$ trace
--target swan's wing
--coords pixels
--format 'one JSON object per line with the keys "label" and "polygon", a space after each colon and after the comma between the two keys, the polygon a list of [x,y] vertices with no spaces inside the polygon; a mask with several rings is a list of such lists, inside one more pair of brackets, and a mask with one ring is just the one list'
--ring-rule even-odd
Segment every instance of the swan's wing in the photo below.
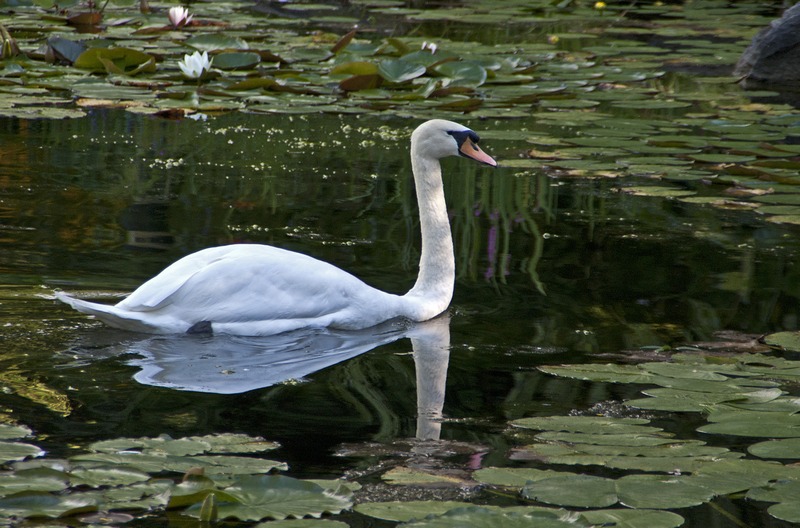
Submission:
{"label": "swan's wing", "polygon": [[387,295],[370,287],[352,275],[327,263],[305,255],[268,246],[252,245],[236,245],[202,251],[185,257],[143,285],[116,307],[131,311],[159,312],[176,316],[185,321],[240,322],[274,320],[278,319],[311,320],[351,308],[360,299],[382,297]]}
{"label": "swan's wing", "polygon": [[178,290],[197,273],[201,272],[216,262],[231,257],[235,258],[237,246],[221,246],[198,251],[180,259],[166,268],[159,274],[146,282],[124,300],[117,305],[121,308],[134,311],[149,311],[158,309]]}

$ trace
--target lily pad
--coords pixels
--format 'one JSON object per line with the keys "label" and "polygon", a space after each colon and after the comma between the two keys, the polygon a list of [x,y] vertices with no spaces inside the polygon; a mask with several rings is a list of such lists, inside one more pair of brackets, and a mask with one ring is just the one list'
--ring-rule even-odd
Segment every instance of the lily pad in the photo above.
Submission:
{"label": "lily pad", "polygon": [[261,57],[258,53],[250,52],[223,52],[214,56],[213,61],[213,66],[223,70],[235,70],[250,69],[261,63]]}
{"label": "lily pad", "polygon": [[610,525],[616,528],[676,528],[680,526],[685,522],[684,518],[676,513],[658,510],[630,509],[603,509],[605,510],[584,511],[580,514],[593,524],[599,526],[605,526]]}
{"label": "lily pad", "polygon": [[23,518],[40,517],[48,517],[53,518],[97,510],[97,501],[96,497],[86,494],[75,493],[67,495],[55,495],[47,493],[22,493],[10,497],[0,498],[0,516]]}
{"label": "lily pad", "polygon": [[487,73],[485,68],[476,62],[468,61],[452,61],[446,62],[434,67],[434,71],[438,74],[450,78],[453,85],[478,87],[483,84],[487,78]]}
{"label": "lily pad", "polygon": [[699,505],[709,501],[715,496],[714,492],[698,485],[684,477],[669,475],[628,475],[617,480],[615,488],[620,503],[632,508],[659,509],[671,509],[689,507]]}
{"label": "lily pad", "polygon": [[204,33],[189,38],[184,41],[185,44],[199,51],[208,51],[208,52],[220,50],[246,50],[250,48],[246,41],[238,37],[227,35],[223,33]]}
{"label": "lily pad", "polygon": [[150,73],[156,70],[155,58],[147,53],[132,49],[114,47],[116,48],[89,48],[76,58],[74,63],[75,67],[95,71],[104,71],[110,74],[136,75],[145,72]]}
{"label": "lily pad", "polygon": [[426,70],[425,66],[406,61],[402,59],[392,59],[381,61],[378,65],[378,73],[386,80],[393,83],[400,83],[412,80],[425,74]]}
{"label": "lily pad", "polygon": [[762,458],[791,459],[800,459],[800,438],[787,438],[789,439],[771,440],[754,444],[748,447],[748,452],[755,456]]}
{"label": "lily pad", "polygon": [[449,511],[440,516],[409,522],[402,526],[410,528],[461,528],[467,526],[478,528],[528,528],[532,526],[539,528],[563,528],[578,527],[589,528],[590,524],[584,518],[561,516],[557,513],[541,512],[521,513],[513,511],[506,511],[499,509],[491,509],[474,506]]}
{"label": "lily pad", "polygon": [[357,504],[354,508],[355,511],[367,516],[390,521],[402,522],[424,518],[430,515],[440,515],[454,509],[468,507],[472,506],[469,502],[446,501],[393,501],[389,502],[369,502]]}
{"label": "lily pad", "polygon": [[516,420],[510,423],[514,426],[530,429],[605,435],[610,434],[620,435],[648,433],[662,430],[648,426],[649,420],[637,418],[617,418],[597,416],[551,416],[549,417],[525,418]]}
{"label": "lily pad", "polygon": [[8,463],[7,462],[23,460],[30,457],[39,457],[44,455],[45,453],[42,449],[34,445],[25,443],[15,442],[0,441],[0,462]]}
{"label": "lily pad", "polygon": [[551,504],[569,507],[602,508],[612,506],[618,502],[614,480],[590,475],[574,474],[552,477],[527,484],[522,491],[522,495],[528,499]]}
{"label": "lily pad", "polygon": [[[301,518],[308,515],[318,517],[324,513],[336,514],[352,506],[351,499],[330,492],[316,484],[279,475],[242,476],[232,485],[223,490],[225,497],[233,498],[234,502],[218,502],[218,519],[234,518],[244,521],[256,521],[266,518],[279,520],[291,517]],[[185,514],[199,518],[200,504],[185,509]]]}
{"label": "lily pad", "polygon": [[786,350],[795,351],[800,351],[800,332],[786,331],[788,332],[779,332],[768,335],[764,337],[764,342],[771,346],[772,346]]}

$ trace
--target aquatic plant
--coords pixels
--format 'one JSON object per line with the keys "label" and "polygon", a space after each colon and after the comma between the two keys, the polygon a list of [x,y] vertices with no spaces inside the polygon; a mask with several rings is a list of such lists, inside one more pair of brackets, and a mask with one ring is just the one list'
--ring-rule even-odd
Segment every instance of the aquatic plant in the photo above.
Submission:
{"label": "aquatic plant", "polygon": [[174,6],[169,9],[168,14],[168,18],[173,27],[177,29],[182,27],[190,23],[194,15],[189,14],[188,8],[181,6]]}
{"label": "aquatic plant", "polygon": [[204,51],[202,54],[197,51],[190,55],[186,54],[182,60],[178,62],[178,66],[186,77],[192,79],[200,79],[210,70],[212,61],[208,58],[208,53]]}

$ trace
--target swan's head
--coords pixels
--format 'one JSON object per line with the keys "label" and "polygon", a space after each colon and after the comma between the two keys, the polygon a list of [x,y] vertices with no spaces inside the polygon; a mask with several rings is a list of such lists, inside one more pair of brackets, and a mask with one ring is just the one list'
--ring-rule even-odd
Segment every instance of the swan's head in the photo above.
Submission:
{"label": "swan's head", "polygon": [[449,156],[463,156],[493,167],[497,166],[497,162],[478,147],[479,137],[474,131],[455,122],[438,119],[425,122],[416,128],[411,137],[412,149],[419,156],[437,159]]}

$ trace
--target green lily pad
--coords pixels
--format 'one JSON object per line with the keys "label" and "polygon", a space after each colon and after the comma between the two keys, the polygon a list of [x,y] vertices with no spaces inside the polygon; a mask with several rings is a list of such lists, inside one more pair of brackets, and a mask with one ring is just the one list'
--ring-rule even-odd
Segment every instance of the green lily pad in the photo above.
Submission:
{"label": "green lily pad", "polygon": [[742,163],[755,160],[754,156],[726,154],[704,154],[694,154],[690,155],[691,158],[697,161],[709,163]]}
{"label": "green lily pad", "polygon": [[581,517],[570,518],[556,513],[538,511],[526,513],[470,506],[470,507],[451,510],[438,517],[431,517],[421,520],[412,521],[402,525],[409,528],[461,528],[467,526],[478,528],[528,528],[532,526],[539,528],[561,528],[580,527],[589,528],[590,524]]}
{"label": "green lily pad", "polygon": [[462,485],[463,479],[443,474],[437,474],[433,472],[412,469],[400,466],[392,469],[382,475],[383,480],[391,484],[398,485],[428,485],[432,484],[447,485]]}
{"label": "green lily pad", "polygon": [[799,438],[800,438],[800,415],[789,414],[776,412],[742,412],[736,413],[728,412],[724,419],[720,419],[718,410],[708,416],[714,422],[697,428],[699,432],[710,434],[718,434],[748,437]]}
{"label": "green lily pad", "polygon": [[272,441],[268,441],[261,437],[256,437],[244,434],[226,433],[214,434],[197,437],[189,437],[189,440],[201,442],[206,445],[210,446],[209,452],[216,453],[251,453],[262,452],[276,449],[280,447],[279,443]]}
{"label": "green lily pad", "polygon": [[732,386],[730,391],[712,393],[666,388],[647,389],[642,392],[651,397],[626,401],[626,405],[642,409],[657,410],[677,412],[702,412],[710,407],[723,402],[750,402],[754,401],[761,402],[778,398],[783,392],[779,389],[768,389],[760,391],[739,392]]}
{"label": "green lily pad", "polygon": [[602,510],[585,511],[581,512],[582,516],[595,526],[613,526],[616,528],[676,528],[680,526],[685,522],[684,518],[676,513],[658,510],[630,509],[606,509]]}
{"label": "green lily pad", "polygon": [[770,440],[754,444],[748,447],[748,452],[755,456],[762,458],[793,459],[800,459],[800,438],[790,438],[778,440]]}
{"label": "green lily pad", "polygon": [[751,500],[756,500],[768,502],[797,502],[797,497],[800,496],[800,481],[794,480],[783,480],[759,487],[755,487],[749,490],[746,497]]}
{"label": "green lily pad", "polygon": [[571,474],[544,479],[527,484],[522,491],[522,495],[528,499],[551,504],[569,507],[604,508],[616,504],[618,500],[614,480],[590,475]]}
{"label": "green lily pad", "polygon": [[689,507],[699,505],[709,501],[715,496],[714,492],[698,485],[684,477],[668,475],[628,475],[617,480],[615,488],[620,503],[632,508],[659,509],[671,509]]}
{"label": "green lily pad", "polygon": [[355,61],[338,64],[332,68],[330,73],[333,75],[346,75],[350,76],[355,75],[359,76],[368,75],[375,75],[379,73],[379,67],[378,65],[368,61]]}
{"label": "green lily pad", "polygon": [[789,331],[785,332],[779,332],[767,335],[763,338],[765,343],[771,346],[777,347],[785,350],[796,351],[800,351],[800,332],[794,332]]}
{"label": "green lily pad", "polygon": [[24,426],[5,424],[0,424],[0,440],[4,440],[22,438],[27,437],[32,435],[32,431],[29,427]]}
{"label": "green lily pad", "polygon": [[34,445],[17,442],[0,441],[0,462],[7,463],[7,462],[23,460],[30,457],[39,457],[44,455],[45,453],[42,449]]}
{"label": "green lily pad", "polygon": [[55,492],[60,491],[68,487],[67,479],[67,475],[59,472],[45,473],[35,470],[25,470],[0,475],[0,496],[7,496],[22,492],[28,492],[32,491],[43,492]]}
{"label": "green lily pad", "polygon": [[640,383],[644,384],[651,383],[656,376],[641,369],[635,365],[597,364],[587,364],[583,365],[569,365],[537,367],[540,371],[554,375],[590,381],[620,383]]}
{"label": "green lily pad", "polygon": [[638,196],[644,196],[657,197],[672,198],[690,196],[696,193],[690,190],[671,187],[651,185],[645,186],[633,186],[621,188],[622,192]]}
{"label": "green lily pad", "polygon": [[349,525],[343,522],[327,519],[287,519],[289,520],[271,521],[257,524],[254,528],[349,528]]}
{"label": "green lily pad", "polygon": [[378,65],[378,73],[386,80],[393,83],[400,83],[412,80],[425,74],[426,70],[425,66],[406,61],[402,59],[392,59],[381,61]]}
{"label": "green lily pad", "polygon": [[766,510],[769,514],[781,520],[793,523],[800,523],[800,504],[796,499],[789,501],[779,503],[771,506]]}
{"label": "green lily pad", "polygon": [[[218,502],[218,519],[235,518],[244,521],[256,521],[266,518],[280,520],[289,517],[300,518],[309,515],[317,517],[324,513],[336,514],[352,506],[350,499],[330,492],[316,484],[279,475],[242,476],[231,486],[223,490],[226,497],[232,498],[235,502]],[[185,514],[199,518],[200,505],[198,504],[185,510]]]}
{"label": "green lily pad", "polygon": [[74,65],[78,68],[94,71],[104,71],[110,74],[136,75],[143,72],[151,73],[156,70],[155,58],[149,54],[133,49],[116,47],[114,48],[89,48],[76,58]]}
{"label": "green lily pad", "polygon": [[529,429],[555,431],[604,435],[611,434],[619,435],[647,433],[661,431],[661,429],[648,426],[649,420],[636,418],[618,418],[595,416],[551,416],[547,417],[524,418],[512,421],[510,425]]}
{"label": "green lily pad", "polygon": [[189,38],[182,42],[191,47],[199,51],[233,50],[245,50],[249,49],[249,45],[242,38],[227,35],[223,33],[204,33]]}
{"label": "green lily pad", "polygon": [[79,467],[73,470],[69,473],[71,486],[78,486],[82,485],[91,487],[112,486],[126,485],[145,481],[150,479],[150,474],[128,468],[108,467],[83,468]]}
{"label": "green lily pad", "polygon": [[23,518],[40,517],[48,517],[53,518],[62,516],[75,515],[79,513],[97,510],[97,500],[93,495],[76,493],[65,495],[54,495],[47,493],[24,493],[10,497],[0,498],[0,516]]}
{"label": "green lily pad", "polygon": [[720,495],[725,495],[742,491],[752,487],[762,486],[772,480],[786,478],[798,473],[779,463],[759,460],[739,459],[737,460],[723,460],[700,467],[695,471],[691,477],[693,483],[709,489]]}
{"label": "green lily pad", "polygon": [[552,470],[544,470],[529,468],[517,468],[493,467],[491,468],[482,468],[473,473],[473,478],[479,482],[496,486],[513,487],[522,487],[528,482],[556,476],[560,473]]}
{"label": "green lily pad", "polygon": [[213,66],[223,70],[233,70],[250,69],[261,63],[261,57],[258,53],[250,52],[225,52],[217,54],[213,58]]}
{"label": "green lily pad", "polygon": [[467,502],[445,501],[392,501],[390,502],[369,502],[357,504],[354,508],[355,511],[367,516],[390,521],[403,522],[424,518],[430,515],[440,515],[454,509],[472,506]]}
{"label": "green lily pad", "polygon": [[483,84],[487,78],[487,74],[486,69],[477,62],[467,61],[452,61],[446,62],[434,67],[434,71],[438,74],[452,79],[452,85],[477,87]]}
{"label": "green lily pad", "polygon": [[776,215],[768,217],[767,221],[774,223],[783,224],[792,224],[796,225],[800,224],[800,215],[796,214],[792,215]]}

